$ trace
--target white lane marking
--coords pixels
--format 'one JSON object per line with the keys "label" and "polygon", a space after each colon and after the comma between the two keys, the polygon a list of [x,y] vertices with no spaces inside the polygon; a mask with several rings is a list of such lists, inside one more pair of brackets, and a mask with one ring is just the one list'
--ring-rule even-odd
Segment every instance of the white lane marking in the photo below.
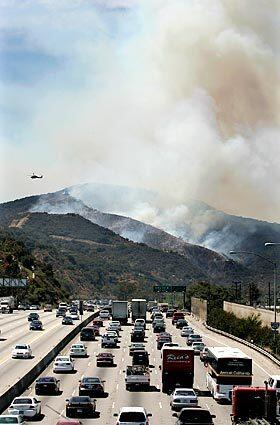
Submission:
{"label": "white lane marking", "polygon": [[125,352],[125,348],[123,348],[123,352]]}
{"label": "white lane marking", "polygon": [[89,362],[88,365],[89,367],[91,364],[91,362]]}
{"label": "white lane marking", "polygon": [[112,403],[112,408],[114,408],[115,404],[115,402]]}
{"label": "white lane marking", "polygon": [[123,372],[120,370],[119,373],[120,374]]}
{"label": "white lane marking", "polygon": [[157,370],[155,369],[154,373],[155,371],[155,374],[158,374]]}
{"label": "white lane marking", "polygon": [[74,395],[76,390],[73,390],[72,395],[73,397]]}
{"label": "white lane marking", "polygon": [[122,358],[122,362],[124,362],[124,358]]}
{"label": "white lane marking", "polygon": [[159,402],[159,406],[162,410],[162,404],[163,403]]}
{"label": "white lane marking", "polygon": [[81,378],[82,380],[84,377],[84,375],[82,375]]}
{"label": "white lane marking", "polygon": [[205,403],[206,408],[209,410],[210,410],[208,405],[209,404]]}
{"label": "white lane marking", "polygon": [[[204,337],[212,340],[227,347],[231,347],[231,346],[221,342],[221,341],[215,338],[208,336],[208,335],[201,332],[201,335],[204,336]],[[260,369],[267,375],[270,375],[270,373],[259,365],[258,363],[253,360],[253,364],[254,364]]]}
{"label": "white lane marking", "polygon": [[158,389],[160,389],[160,387],[158,383],[156,387]]}
{"label": "white lane marking", "polygon": [[119,387],[119,384],[117,384],[116,387],[117,391]]}

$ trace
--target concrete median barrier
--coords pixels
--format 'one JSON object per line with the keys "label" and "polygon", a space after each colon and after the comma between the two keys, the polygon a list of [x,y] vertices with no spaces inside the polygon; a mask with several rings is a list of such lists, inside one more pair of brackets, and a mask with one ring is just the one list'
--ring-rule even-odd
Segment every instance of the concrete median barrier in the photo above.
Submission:
{"label": "concrete median barrier", "polygon": [[98,316],[99,312],[98,311],[93,313],[88,317],[84,320],[60,341],[28,372],[12,386],[0,396],[0,413],[3,413],[5,410],[11,403],[13,399],[23,393],[32,383],[46,368],[52,361],[79,332],[85,326],[93,319]]}

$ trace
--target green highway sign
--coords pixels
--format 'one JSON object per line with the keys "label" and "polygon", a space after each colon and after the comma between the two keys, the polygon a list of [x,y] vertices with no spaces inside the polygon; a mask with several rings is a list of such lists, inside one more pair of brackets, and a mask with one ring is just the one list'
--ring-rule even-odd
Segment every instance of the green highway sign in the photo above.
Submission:
{"label": "green highway sign", "polygon": [[185,292],[186,288],[186,286],[172,285],[158,285],[160,286],[155,286],[153,287],[153,291],[159,293],[164,293],[181,292]]}

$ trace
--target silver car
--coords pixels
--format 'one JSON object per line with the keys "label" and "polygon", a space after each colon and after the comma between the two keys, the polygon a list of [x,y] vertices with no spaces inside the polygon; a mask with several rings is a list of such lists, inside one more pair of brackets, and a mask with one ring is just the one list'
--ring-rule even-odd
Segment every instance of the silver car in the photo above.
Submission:
{"label": "silver car", "polygon": [[195,407],[198,405],[198,401],[197,396],[195,392],[192,388],[177,388],[179,389],[175,389],[170,398],[170,405],[172,410],[176,410],[179,411],[183,408],[188,407]]}

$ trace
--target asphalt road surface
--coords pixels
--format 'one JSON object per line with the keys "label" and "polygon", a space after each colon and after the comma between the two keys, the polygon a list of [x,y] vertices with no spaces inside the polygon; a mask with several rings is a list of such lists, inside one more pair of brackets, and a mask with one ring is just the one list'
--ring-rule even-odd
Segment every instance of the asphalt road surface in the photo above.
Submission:
{"label": "asphalt road surface", "polygon": [[[73,395],[78,395],[78,388],[79,380],[84,376],[97,376],[106,381],[105,390],[109,396],[102,398],[97,398],[97,410],[99,417],[88,419],[81,419],[83,424],[98,424],[111,425],[116,423],[113,413],[118,412],[121,407],[128,406],[141,406],[146,408],[147,412],[153,413],[150,419],[150,425],[165,425],[174,424],[176,420],[172,415],[169,403],[169,396],[161,392],[160,371],[160,352],[156,347],[155,335],[152,331],[151,324],[148,324],[146,334],[146,348],[150,355],[151,371],[151,386],[150,391],[125,391],[124,372],[126,365],[132,364],[128,351],[129,347],[131,326],[123,326],[121,333],[119,347],[112,349],[101,349],[100,338],[96,341],[86,343],[88,350],[88,358],[75,359],[75,374],[55,374],[61,381],[61,395],[55,396],[42,396],[37,398],[41,400],[43,417],[39,423],[46,425],[55,425],[58,420],[65,415],[65,400]],[[239,347],[245,352],[254,358],[254,385],[262,385],[268,374],[277,372],[277,367],[263,356],[248,348],[229,339],[206,330],[201,323],[192,318],[188,318],[189,322],[193,325],[195,329],[202,334],[204,342],[208,345],[226,345],[234,347]],[[231,406],[219,404],[210,397],[205,385],[205,369],[197,356],[195,362],[195,378],[194,387],[201,394],[198,398],[200,406],[209,409],[211,413],[216,415],[215,424],[220,425],[231,424],[230,416]],[[96,368],[96,354],[103,351],[112,352],[115,356],[115,367]],[[171,325],[171,320],[167,319],[167,330],[173,334],[173,341],[185,346],[185,339],[180,336],[180,331]],[[42,376],[53,375],[52,365],[43,372]],[[34,395],[34,384],[23,395]],[[71,344],[62,352],[67,353]],[[74,341],[79,341],[79,335]]]}

